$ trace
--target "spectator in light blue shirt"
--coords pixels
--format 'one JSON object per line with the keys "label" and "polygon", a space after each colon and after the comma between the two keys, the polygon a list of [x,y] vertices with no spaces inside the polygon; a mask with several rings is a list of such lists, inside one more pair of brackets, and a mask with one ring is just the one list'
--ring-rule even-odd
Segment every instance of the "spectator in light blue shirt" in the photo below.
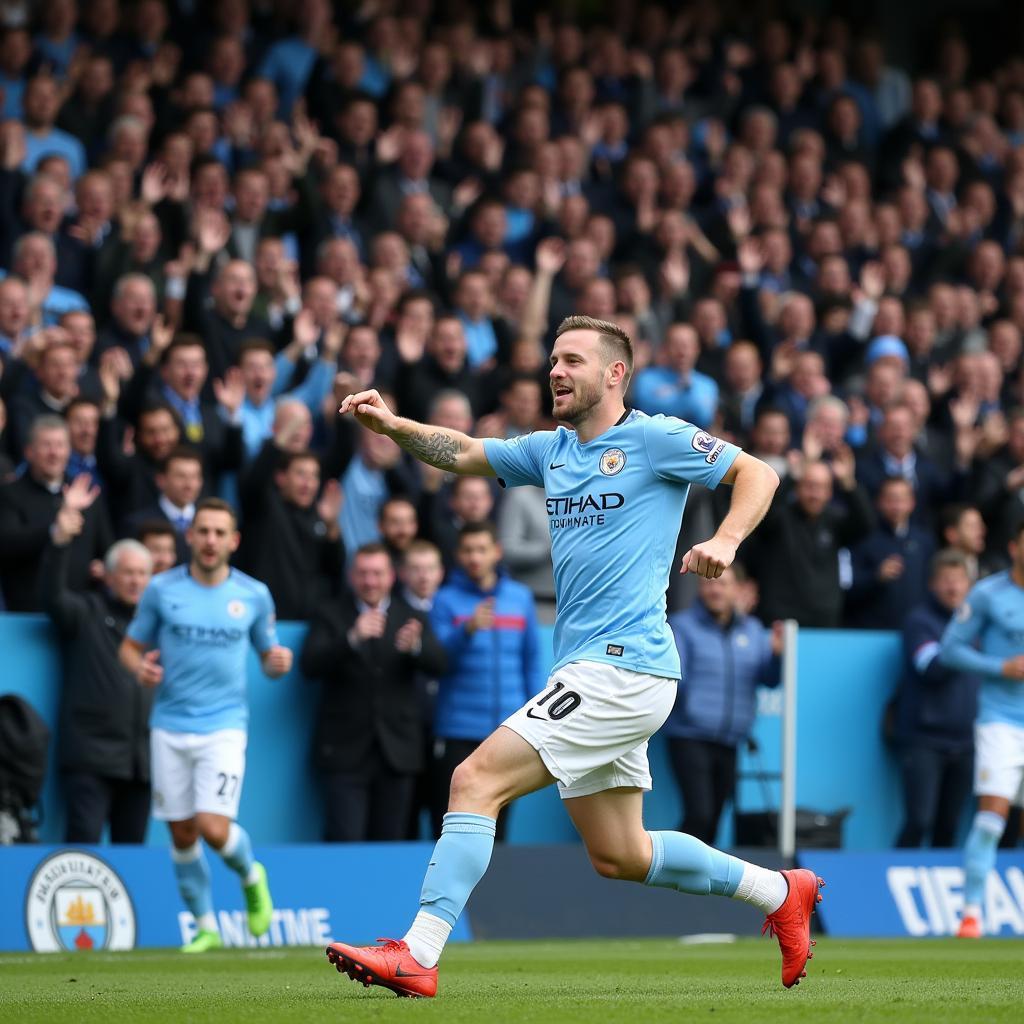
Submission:
{"label": "spectator in light blue shirt", "polygon": [[339,521],[346,552],[355,552],[364,544],[380,541],[379,522],[379,510],[390,495],[385,473],[397,460],[400,454],[397,445],[388,437],[364,429],[359,432],[358,449],[341,476],[341,484],[344,497]]}
{"label": "spectator in light blue shirt", "polygon": [[34,38],[34,47],[37,54],[52,69],[52,73],[59,79],[65,78],[81,41],[76,29],[80,6],[73,0],[48,0],[39,6],[39,12],[43,17],[42,29]]}
{"label": "spectator in light blue shirt", "polygon": [[214,85],[214,106],[219,111],[240,97],[240,84],[246,68],[246,58],[242,40],[233,35],[225,35],[215,39],[211,46],[207,65]]}
{"label": "spectator in light blue shirt", "polygon": [[881,39],[869,37],[861,39],[855,51],[855,61],[858,77],[864,86],[871,91],[879,116],[881,126],[883,130],[890,128],[909,112],[911,97],[911,85],[909,77],[903,70],[885,65],[885,55]]}
{"label": "spectator in light blue shirt", "polygon": [[[33,294],[42,295],[41,316],[43,326],[52,326],[57,324],[62,316],[69,312],[82,310],[89,311],[89,304],[80,293],[53,284],[56,271],[56,256],[53,242],[42,232],[29,232],[18,239],[14,246],[12,258],[12,273],[30,285]],[[7,276],[7,272],[0,269],[0,280]]]}
{"label": "spectator in light blue shirt", "polygon": [[294,343],[275,355],[272,344],[262,339],[255,339],[241,346],[239,354],[239,366],[244,380],[246,393],[241,408],[241,417],[246,460],[255,457],[264,442],[272,435],[276,409],[285,400],[295,400],[307,407],[311,417],[317,415],[332,386],[337,365],[336,358],[327,353],[313,365],[299,386],[285,393],[293,374],[299,351],[298,345]]}
{"label": "spectator in light blue shirt", "polygon": [[7,29],[0,40],[0,87],[3,93],[2,118],[7,119],[21,119],[23,110],[23,97],[25,85],[25,70],[32,56],[32,45],[27,31],[20,29]]}
{"label": "spectator in light blue shirt", "polygon": [[23,98],[25,133],[25,157],[20,168],[27,173],[32,173],[43,158],[50,155],[57,155],[67,160],[74,180],[86,170],[87,162],[84,148],[78,139],[54,126],[60,107],[60,100],[57,83],[52,77],[45,75],[35,75],[26,85]]}
{"label": "spectator in light blue shirt", "polygon": [[632,405],[650,415],[663,414],[678,417],[703,428],[710,427],[717,411],[719,392],[718,386],[712,378],[694,369],[699,353],[699,344],[696,332],[689,324],[678,323],[670,325],[666,332],[661,352],[664,365],[648,367],[637,374],[632,387]]}
{"label": "spectator in light blue shirt", "polygon": [[498,340],[493,322],[489,315],[493,307],[493,298],[487,277],[482,271],[472,270],[464,273],[460,278],[456,288],[454,299],[456,315],[462,324],[467,346],[467,358],[471,367],[475,369],[495,359],[498,353]]}
{"label": "spectator in light blue shirt", "polygon": [[297,11],[297,33],[272,45],[260,65],[257,75],[275,82],[279,97],[279,115],[284,119],[290,118],[293,105],[303,93],[322,44],[331,28],[331,8],[327,0],[302,0]]}
{"label": "spectator in light blue shirt", "polygon": [[[285,420],[294,425],[288,429],[298,432],[302,442],[298,447],[307,448],[313,436],[313,417],[319,415],[322,405],[333,384],[337,363],[336,353],[325,350],[298,386],[286,392],[303,348],[303,341],[298,338],[276,355],[269,341],[257,339],[244,343],[239,352],[239,366],[245,388],[245,395],[239,411],[246,464],[255,458],[265,441],[282,429]],[[230,503],[238,500],[238,476],[233,472],[222,474],[219,492]]]}

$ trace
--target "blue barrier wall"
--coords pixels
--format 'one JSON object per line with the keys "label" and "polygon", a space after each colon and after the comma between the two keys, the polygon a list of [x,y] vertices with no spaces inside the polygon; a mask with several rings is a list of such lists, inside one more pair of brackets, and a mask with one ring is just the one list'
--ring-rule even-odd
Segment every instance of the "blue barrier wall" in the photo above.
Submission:
{"label": "blue barrier wall", "polygon": [[[192,939],[196,923],[180,902],[171,860],[163,850],[139,846],[55,848],[33,845],[0,848],[0,950],[73,951],[78,948],[119,950],[137,947],[174,947]],[[334,938],[357,937],[357,941],[371,941],[378,935],[402,935],[409,924],[410,907],[416,906],[424,864],[432,847],[428,844],[387,844],[343,847],[321,844],[261,845],[260,856],[273,883],[274,913],[270,930],[257,941],[249,934],[239,880],[218,857],[210,857],[213,903],[222,937],[228,946],[322,945]],[[462,942],[472,937],[470,916],[458,920],[451,937]],[[358,874],[361,885],[332,884],[332,880],[350,878]],[[91,913],[72,914],[75,903]]]}
{"label": "blue barrier wall", "polygon": [[[964,875],[961,851],[925,850],[899,850],[865,853],[814,850],[798,852],[797,860],[826,878],[828,885],[823,904],[818,909],[823,927],[828,934],[847,937],[936,937],[957,935],[964,904]],[[985,934],[1011,938],[1024,936],[1024,851],[1000,852],[995,867],[987,876],[981,916]]]}
{"label": "blue barrier wall", "polygon": [[[829,811],[843,807],[853,808],[843,836],[848,849],[878,849],[891,845],[900,820],[898,780],[894,758],[880,741],[881,712],[896,683],[900,667],[899,640],[895,634],[804,630],[799,641],[798,759],[798,805]],[[266,679],[252,656],[249,675],[251,715],[248,763],[240,815],[257,843],[318,841],[321,818],[318,784],[310,763],[309,749],[317,700],[316,686],[295,671],[280,681]],[[0,614],[0,648],[3,652],[0,691],[23,694],[51,724],[56,721],[60,682],[60,662],[52,631],[43,616]],[[518,844],[575,841],[575,833],[553,788],[522,799],[511,811],[509,840]],[[681,817],[681,805],[662,742],[657,736],[650,747],[656,789],[647,799],[645,815],[650,828],[675,828]],[[780,745],[779,693],[764,690],[755,735],[761,747],[760,765],[770,772],[778,768]],[[43,841],[60,842],[63,836],[63,816],[54,742],[44,797]],[[740,802],[746,809],[760,809],[765,801],[761,786],[748,782],[741,785]],[[306,628],[298,623],[281,624],[281,642],[298,649]],[[147,840],[161,845],[166,842],[163,827],[152,822]],[[731,820],[724,823],[720,843],[729,844],[732,835]],[[551,631],[544,629],[542,640],[550,661]],[[777,799],[778,785],[770,785],[770,800]],[[745,755],[740,767],[757,767]]]}
{"label": "blue barrier wall", "polygon": [[[151,846],[59,847],[31,845],[0,848],[0,951],[33,949],[40,952],[172,947],[193,939],[197,925],[179,898],[172,863],[165,850]],[[660,889],[624,884],[597,876],[580,844],[497,845],[486,875],[452,933],[452,940],[605,936],[673,936],[714,932],[757,935],[762,917],[742,902],[666,893]],[[433,845],[429,843],[351,844],[260,844],[260,856],[271,880],[275,908],[269,930],[257,940],[249,934],[239,880],[216,855],[209,857],[213,904],[221,935],[227,946],[321,945],[336,939],[359,943],[404,933],[415,910],[424,867]],[[755,851],[762,863],[781,867],[781,860],[768,851]]]}

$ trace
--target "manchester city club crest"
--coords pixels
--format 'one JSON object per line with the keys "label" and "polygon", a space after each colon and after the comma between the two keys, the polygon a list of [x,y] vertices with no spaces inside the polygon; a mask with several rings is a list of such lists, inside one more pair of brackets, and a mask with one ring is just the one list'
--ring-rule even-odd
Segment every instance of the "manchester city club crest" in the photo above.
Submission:
{"label": "manchester city club crest", "polygon": [[32,875],[27,888],[25,907],[26,927],[32,949],[38,952],[53,952],[93,950],[129,950],[135,947],[135,914],[131,899],[123,882],[111,867],[95,855],[75,850],[62,850],[43,860]]}
{"label": "manchester city club crest", "polygon": [[244,602],[237,600],[231,600],[227,605],[226,609],[229,616],[236,619],[244,616],[246,608]]}
{"label": "manchester city club crest", "polygon": [[604,475],[613,476],[618,474],[624,467],[626,460],[626,455],[620,448],[612,448],[604,451],[600,459],[599,466],[601,471]]}

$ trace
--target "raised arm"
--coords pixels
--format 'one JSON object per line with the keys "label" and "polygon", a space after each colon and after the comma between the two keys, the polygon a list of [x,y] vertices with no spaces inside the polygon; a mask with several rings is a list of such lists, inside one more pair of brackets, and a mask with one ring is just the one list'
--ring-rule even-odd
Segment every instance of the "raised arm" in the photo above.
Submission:
{"label": "raised arm", "polygon": [[722,483],[731,484],[733,488],[729,510],[715,534],[710,540],[693,546],[683,557],[681,572],[691,572],[707,578],[717,578],[731,565],[740,544],[754,529],[766,514],[779,483],[779,476],[770,466],[745,452],[740,452],[722,479]]}
{"label": "raised arm", "polygon": [[496,476],[486,458],[483,441],[451,429],[425,425],[412,420],[396,416],[388,407],[375,389],[347,396],[338,411],[343,415],[351,413],[362,426],[388,436],[417,459],[434,467],[462,475]]}

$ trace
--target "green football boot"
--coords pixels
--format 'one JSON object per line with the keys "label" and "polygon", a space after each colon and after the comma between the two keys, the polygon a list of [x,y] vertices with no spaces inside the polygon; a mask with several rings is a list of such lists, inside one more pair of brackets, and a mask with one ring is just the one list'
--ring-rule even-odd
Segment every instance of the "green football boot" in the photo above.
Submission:
{"label": "green football boot", "polygon": [[258,937],[266,933],[270,926],[273,912],[273,904],[268,884],[266,870],[260,862],[254,862],[253,869],[258,876],[256,881],[248,885],[242,885],[247,909],[249,931],[252,936]]}
{"label": "green football boot", "polygon": [[207,930],[200,930],[190,942],[180,947],[180,952],[188,954],[198,954],[221,948],[223,946],[223,942],[218,932]]}

